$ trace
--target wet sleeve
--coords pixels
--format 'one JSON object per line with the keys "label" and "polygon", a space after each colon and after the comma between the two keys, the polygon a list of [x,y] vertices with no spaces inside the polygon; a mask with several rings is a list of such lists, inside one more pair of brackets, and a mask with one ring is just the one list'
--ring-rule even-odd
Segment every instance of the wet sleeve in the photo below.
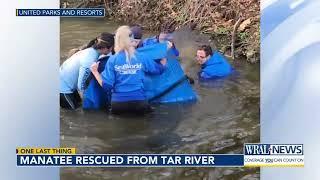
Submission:
{"label": "wet sleeve", "polygon": [[89,78],[91,73],[90,66],[95,62],[99,59],[98,58],[95,54],[91,54],[89,53],[80,60],[80,64],[78,80],[77,87],[79,91],[84,91],[86,87],[86,83],[88,78]]}
{"label": "wet sleeve", "polygon": [[174,44],[173,47],[171,49],[174,55],[178,57],[180,53],[179,52],[179,51],[175,46]]}
{"label": "wet sleeve", "polygon": [[87,79],[88,79],[91,73],[91,70],[87,67],[80,66],[78,80],[78,85],[77,83],[78,90],[83,91],[85,90],[86,86]]}
{"label": "wet sleeve", "polygon": [[102,88],[103,88],[105,92],[109,92],[113,89],[115,81],[115,75],[114,66],[114,62],[113,58],[109,58],[109,59],[106,65],[104,70],[101,74],[102,78]]}
{"label": "wet sleeve", "polygon": [[165,66],[161,65],[163,64],[158,63],[153,60],[146,57],[147,56],[142,56],[140,57],[142,60],[143,64],[143,68],[144,72],[151,74],[162,74],[165,69]]}
{"label": "wet sleeve", "polygon": [[205,72],[203,71],[201,72],[200,73],[200,77],[206,79],[208,79],[212,77]]}

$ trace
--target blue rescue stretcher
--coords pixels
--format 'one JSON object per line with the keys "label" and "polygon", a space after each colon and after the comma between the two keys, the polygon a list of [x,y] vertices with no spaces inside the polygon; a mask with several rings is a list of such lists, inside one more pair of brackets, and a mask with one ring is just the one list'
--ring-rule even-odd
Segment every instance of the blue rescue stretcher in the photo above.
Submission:
{"label": "blue rescue stretcher", "polygon": [[160,75],[146,75],[144,84],[147,98],[151,103],[171,103],[180,102],[193,101],[197,99],[197,95],[190,84],[189,81],[181,67],[178,60],[174,57],[169,55],[167,58],[167,69]]}

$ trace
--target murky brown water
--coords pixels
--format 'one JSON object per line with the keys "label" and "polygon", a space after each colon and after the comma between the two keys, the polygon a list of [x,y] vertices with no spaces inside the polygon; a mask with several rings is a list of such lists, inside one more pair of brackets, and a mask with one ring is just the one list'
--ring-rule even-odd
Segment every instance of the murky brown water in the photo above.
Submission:
{"label": "murky brown water", "polygon": [[[180,49],[182,64],[188,74],[196,79],[194,88],[200,96],[198,102],[191,104],[154,105],[155,111],[143,117],[126,117],[114,116],[102,111],[85,112],[78,108],[77,112],[61,110],[60,126],[61,130],[61,146],[76,147],[78,153],[242,153],[243,143],[249,143],[259,142],[260,131],[259,112],[259,65],[249,65],[243,62],[239,62],[233,65],[239,72],[239,77],[213,83],[200,83],[196,77],[197,67],[194,62],[195,47],[200,43],[207,40],[206,36],[201,36],[196,33],[185,30],[176,34],[176,46]],[[121,179],[191,179],[259,179],[259,170],[247,168],[61,168],[61,180]],[[61,20],[61,63],[65,60],[68,51],[85,43],[103,31],[112,32],[120,25],[100,19],[84,19],[70,18]]]}

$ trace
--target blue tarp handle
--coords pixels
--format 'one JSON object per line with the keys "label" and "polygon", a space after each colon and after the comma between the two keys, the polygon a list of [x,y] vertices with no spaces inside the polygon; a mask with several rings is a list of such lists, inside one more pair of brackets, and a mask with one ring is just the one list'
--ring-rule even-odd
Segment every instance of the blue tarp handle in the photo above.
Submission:
{"label": "blue tarp handle", "polygon": [[170,86],[161,92],[157,94],[149,99],[149,102],[153,101],[159,98],[160,98],[168,93],[183,82],[189,78],[185,75],[183,77],[178,80]]}

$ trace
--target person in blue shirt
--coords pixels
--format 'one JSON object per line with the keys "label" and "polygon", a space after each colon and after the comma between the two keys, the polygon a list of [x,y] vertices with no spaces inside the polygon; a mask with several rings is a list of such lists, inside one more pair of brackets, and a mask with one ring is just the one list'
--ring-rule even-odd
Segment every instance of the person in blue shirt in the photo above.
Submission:
{"label": "person in blue shirt", "polygon": [[90,41],[84,49],[79,51],[74,54],[63,63],[60,67],[60,107],[70,109],[75,109],[80,106],[81,99],[79,93],[82,94],[82,93],[86,86],[86,81],[91,72],[90,67],[93,63],[97,61],[100,55],[107,54],[112,50],[114,43],[114,35],[107,33],[103,33],[96,38]]}
{"label": "person in blue shirt", "polygon": [[[130,29],[128,26],[122,26],[117,29],[115,37],[115,55],[111,56],[108,61],[105,69],[100,75],[98,71],[99,63],[95,63],[91,66],[91,70],[96,79],[106,92],[112,91],[111,104],[111,112],[116,114],[127,113],[136,113],[140,114],[149,111],[149,105],[145,94],[143,82],[145,78],[145,73],[156,74],[161,74],[165,69],[166,61],[165,59],[158,63],[144,54],[135,50],[134,43],[134,38]],[[165,57],[167,53],[167,49],[171,48],[172,44],[168,42],[159,44],[158,53]]]}
{"label": "person in blue shirt", "polygon": [[233,69],[232,67],[224,57],[218,52],[217,51],[213,53],[212,48],[208,45],[201,45],[197,50],[196,61],[201,65],[201,69],[199,73],[200,77],[200,78],[207,79],[218,78],[227,76],[232,73]]}
{"label": "person in blue shirt", "polygon": [[172,48],[170,48],[170,50],[174,55],[178,57],[180,53],[179,52],[177,48],[175,46],[173,41],[174,37],[173,35],[174,31],[174,28],[169,26],[165,24],[161,28],[159,35],[154,36],[149,38],[144,39],[142,43],[139,47],[150,45],[158,43],[160,43],[168,41],[172,43]]}

